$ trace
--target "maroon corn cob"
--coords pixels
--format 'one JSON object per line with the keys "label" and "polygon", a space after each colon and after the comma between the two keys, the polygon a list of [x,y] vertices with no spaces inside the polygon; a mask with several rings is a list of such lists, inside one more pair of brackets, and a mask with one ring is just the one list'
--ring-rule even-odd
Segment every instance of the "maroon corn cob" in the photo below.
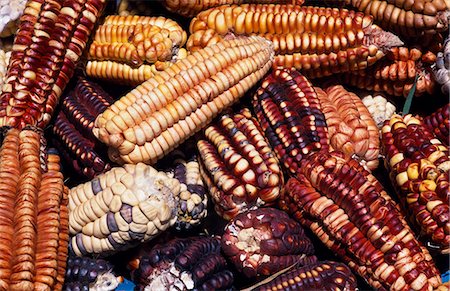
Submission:
{"label": "maroon corn cob", "polygon": [[440,108],[435,112],[428,116],[423,119],[424,123],[428,128],[428,129],[434,133],[443,144],[449,146],[449,142],[450,130],[449,131],[450,123],[449,119],[450,111],[450,105],[448,102],[446,105]]}

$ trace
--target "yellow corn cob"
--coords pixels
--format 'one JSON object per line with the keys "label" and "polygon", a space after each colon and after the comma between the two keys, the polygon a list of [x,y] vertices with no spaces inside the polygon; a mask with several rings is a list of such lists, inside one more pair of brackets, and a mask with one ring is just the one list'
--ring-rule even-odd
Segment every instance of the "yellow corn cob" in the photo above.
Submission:
{"label": "yellow corn cob", "polygon": [[208,123],[221,111],[235,102],[267,72],[272,64],[274,52],[271,43],[262,38],[255,37],[242,37],[221,42],[194,53],[151,78],[117,101],[98,117],[95,122],[94,135],[110,147],[109,154],[111,159],[120,163],[135,163],[139,162],[154,163],[202,128]]}

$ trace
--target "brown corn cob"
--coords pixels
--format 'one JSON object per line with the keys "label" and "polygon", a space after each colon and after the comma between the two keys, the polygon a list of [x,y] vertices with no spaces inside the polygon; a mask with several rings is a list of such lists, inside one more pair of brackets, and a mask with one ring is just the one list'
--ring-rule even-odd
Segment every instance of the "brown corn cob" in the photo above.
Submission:
{"label": "brown corn cob", "polygon": [[274,204],[283,188],[283,175],[277,159],[266,140],[257,122],[248,109],[244,109],[236,114],[223,114],[217,123],[205,128],[205,139],[198,141],[197,145],[201,159],[200,171],[214,202],[216,212],[226,219],[231,219],[239,213],[251,208]]}
{"label": "brown corn cob", "polygon": [[301,266],[313,264],[318,260],[314,254],[314,248],[309,238],[305,235],[302,227],[295,221],[291,219],[285,212],[272,208],[262,208],[240,213],[225,227],[225,232],[222,237],[222,251],[236,267],[238,271],[242,272],[248,277],[254,277],[260,275],[271,275],[281,270],[294,264]]}
{"label": "brown corn cob", "polygon": [[67,255],[66,251],[68,238],[64,236],[64,226],[68,223],[65,214],[67,206],[64,196],[65,187],[63,181],[63,177],[60,172],[58,156],[51,153],[47,154],[42,130],[32,127],[25,127],[23,130],[4,128],[2,130],[2,144],[0,150],[0,225],[3,234],[0,240],[0,289],[5,290],[61,290],[59,273],[64,274],[65,262]]}
{"label": "brown corn cob", "polygon": [[261,86],[253,97],[253,107],[264,133],[282,164],[290,173],[294,174],[298,171],[299,163],[304,157],[312,152],[317,151],[322,149],[327,151],[329,147],[327,124],[318,99],[317,94],[309,81],[303,76],[295,70],[281,69],[277,69],[265,78]]}
{"label": "brown corn cob", "polygon": [[450,123],[449,119],[450,111],[450,105],[448,102],[446,105],[440,108],[436,111],[430,115],[424,118],[423,122],[428,128],[441,142],[447,146],[449,146],[450,140],[449,141],[450,135],[450,129],[449,131]]}
{"label": "brown corn cob", "polygon": [[113,99],[98,85],[80,77],[74,90],[64,96],[60,111],[52,128],[53,134],[53,141],[65,159],[68,164],[72,166],[77,173],[88,178],[91,178],[98,174],[111,169],[108,162],[98,151],[101,145],[95,137],[92,132],[94,125],[95,118],[113,103]]}
{"label": "brown corn cob", "polygon": [[77,1],[71,0],[56,1],[44,0],[29,0],[25,8],[11,54],[10,64],[6,76],[6,80],[0,98],[0,126],[6,125],[21,128],[27,125],[36,125],[42,128],[48,124],[62,92],[73,74],[76,65],[84,49],[93,28],[105,5],[105,0],[81,0]]}
{"label": "brown corn cob", "polygon": [[296,177],[289,180],[287,184],[287,190],[281,201],[282,208],[290,213],[304,225],[309,227],[322,241],[329,248],[338,255],[356,272],[364,278],[375,288],[381,290],[429,290],[441,284],[440,274],[433,262],[428,250],[417,241],[395,202],[389,196],[383,189],[380,183],[355,160],[351,159],[345,159],[342,153],[336,152],[328,153],[323,151],[314,154],[303,160]]}
{"label": "brown corn cob", "polygon": [[193,51],[211,44],[221,41],[225,35],[231,32],[238,35],[258,35],[273,41],[276,56],[274,63],[274,67],[296,68],[308,77],[321,77],[337,73],[364,69],[384,56],[384,52],[390,47],[401,45],[403,43],[395,36],[372,24],[372,18],[357,12],[341,9],[310,7],[303,7],[291,5],[259,5],[248,4],[244,5],[225,5],[202,12],[191,21],[190,28],[191,35],[188,40],[187,45],[188,50]]}
{"label": "brown corn cob", "polygon": [[317,262],[313,264],[305,266],[297,266],[286,273],[284,273],[267,283],[260,285],[252,290],[259,291],[298,290],[333,290],[337,291],[352,290],[357,290],[356,279],[347,266],[341,263],[330,261],[325,261],[321,262]]}
{"label": "brown corn cob", "polygon": [[154,163],[202,128],[214,118],[221,111],[235,102],[269,70],[273,59],[273,49],[271,43],[259,37],[242,37],[225,41],[194,53],[148,80],[117,101],[104,112],[98,116],[95,123],[94,134],[103,142],[110,146],[109,154],[111,159],[120,163],[136,163],[142,161],[149,163]]}
{"label": "brown corn cob", "polygon": [[386,121],[382,129],[382,139],[384,152],[386,156],[386,166],[390,171],[390,176],[396,188],[402,203],[411,220],[426,239],[430,247],[438,249],[441,253],[446,254],[450,253],[450,221],[449,217],[450,209],[449,204],[450,190],[449,177],[450,163],[448,147],[444,146],[425,126],[421,119],[408,115],[402,117],[396,114],[388,121]]}
{"label": "brown corn cob", "polygon": [[164,173],[142,163],[134,165],[127,164],[123,167],[116,167],[86,183],[81,184],[69,190],[69,229],[72,236],[70,243],[70,248],[73,253],[78,256],[93,254],[103,255],[132,247],[136,244],[149,240],[175,223],[176,219],[177,197],[180,191],[180,184],[176,179],[170,178]]}
{"label": "brown corn cob", "polygon": [[435,87],[435,82],[429,64],[435,60],[436,56],[430,52],[424,54],[417,48],[410,49],[406,47],[392,48],[387,55],[388,57],[378,62],[373,66],[366,69],[352,72],[348,72],[341,75],[340,80],[350,85],[363,89],[379,92],[385,92],[390,95],[397,96],[402,96],[407,97],[414,83],[416,75],[420,76],[417,81],[416,90],[414,96],[420,96],[426,93],[432,94]]}
{"label": "brown corn cob", "polygon": [[340,85],[336,85],[323,89],[315,88],[321,105],[322,111],[325,116],[328,129],[330,144],[330,148],[344,153],[346,157],[351,157],[357,159],[367,170],[373,170],[378,167],[379,149],[380,145],[378,128],[368,110],[356,94],[348,91]]}

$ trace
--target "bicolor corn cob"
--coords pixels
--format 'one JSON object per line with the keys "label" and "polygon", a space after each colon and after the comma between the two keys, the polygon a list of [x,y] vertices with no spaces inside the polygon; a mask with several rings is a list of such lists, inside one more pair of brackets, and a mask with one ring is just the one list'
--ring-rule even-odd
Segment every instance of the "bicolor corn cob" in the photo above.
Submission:
{"label": "bicolor corn cob", "polygon": [[373,118],[377,125],[380,130],[383,125],[385,120],[389,120],[396,111],[395,105],[388,101],[384,96],[380,94],[376,94],[372,95],[365,93],[367,94],[358,94],[362,99],[363,104],[366,106]]}
{"label": "bicolor corn cob", "polygon": [[281,69],[277,69],[265,78],[261,86],[253,97],[253,108],[264,133],[282,164],[289,172],[293,174],[297,173],[300,161],[306,156],[312,152],[322,150],[328,151],[329,147],[328,131],[326,121],[319,102],[317,94],[309,81],[303,76],[295,70]]}
{"label": "bicolor corn cob", "polygon": [[450,142],[450,122],[449,118],[450,112],[450,105],[448,102],[446,105],[440,108],[433,113],[424,118],[423,121],[428,128],[444,145],[449,146]]}
{"label": "bicolor corn cob", "polygon": [[290,218],[285,212],[272,208],[263,208],[240,213],[225,227],[225,232],[222,236],[222,250],[225,255],[236,267],[239,272],[243,272],[248,277],[252,277],[260,275],[271,275],[294,264],[301,266],[315,263],[318,259],[314,255],[314,248],[310,240],[304,233],[304,231],[300,224]]}
{"label": "bicolor corn cob", "polygon": [[227,4],[234,4],[238,5],[246,3],[271,4],[285,4],[302,5],[305,0],[242,0],[184,0],[164,0],[163,3],[166,8],[170,11],[186,17],[193,17],[202,11],[215,7]]}
{"label": "bicolor corn cob", "polygon": [[136,285],[136,290],[169,290],[173,289],[182,290],[226,290],[233,286],[233,274],[226,269],[226,261],[220,252],[220,239],[216,237],[191,237],[183,239],[173,239],[161,245],[156,246],[148,252],[144,253],[137,260],[138,267],[132,273],[132,278]]}
{"label": "bicolor corn cob", "polygon": [[60,171],[59,157],[50,151],[47,152],[42,130],[32,127],[26,127],[21,130],[3,127],[1,131],[0,164],[0,221],[2,233],[0,240],[0,290],[61,290],[64,278],[67,255],[68,238],[68,228],[67,189],[64,185],[63,176]]}
{"label": "bicolor corn cob", "polygon": [[257,122],[248,109],[243,109],[239,113],[222,115],[217,123],[205,128],[205,139],[200,140],[197,144],[201,160],[201,173],[214,202],[217,213],[226,219],[231,219],[239,213],[248,209],[274,204],[283,189],[283,174],[278,161],[269,145],[265,139],[264,135]]}
{"label": "bicolor corn cob", "polygon": [[338,291],[351,290],[357,290],[356,279],[347,266],[341,263],[329,261],[324,261],[322,262],[317,262],[313,264],[305,266],[297,266],[287,272],[282,274],[271,281],[262,285],[257,286],[254,290],[259,291],[298,290],[334,290]]}
{"label": "bicolor corn cob", "polygon": [[323,90],[319,88],[315,88],[321,105],[322,111],[325,115],[330,143],[330,147],[335,150],[343,152],[345,156],[354,158],[360,162],[366,169],[373,170],[377,168],[379,163],[379,151],[380,145],[378,128],[370,113],[357,95],[348,91],[340,85],[333,85]]}
{"label": "bicolor corn cob", "polygon": [[282,199],[282,208],[290,213],[304,225],[310,228],[328,248],[341,257],[343,261],[357,273],[367,280],[370,285],[379,290],[430,290],[438,286],[441,282],[440,274],[434,264],[428,250],[417,241],[397,205],[383,189],[381,184],[355,160],[343,158],[343,154],[337,152],[327,153],[322,151],[302,160],[297,176],[289,180],[286,187],[287,191]]}
{"label": "bicolor corn cob", "polygon": [[78,1],[70,0],[59,1],[41,0],[31,0],[27,2],[13,46],[10,62],[0,97],[0,126],[10,126],[21,128],[27,125],[36,125],[42,128],[49,123],[60,96],[73,74],[76,65],[84,49],[93,28],[105,5],[105,0],[82,0]]}
{"label": "bicolor corn cob", "polygon": [[64,96],[61,105],[61,110],[57,116],[54,124],[52,128],[54,138],[53,141],[69,165],[79,174],[88,178],[93,178],[94,176],[110,169],[109,161],[97,150],[102,148],[102,146],[95,137],[92,132],[94,124],[95,118],[113,103],[113,99],[98,85],[92,82],[80,77],[76,85],[75,89]]}
{"label": "bicolor corn cob", "polygon": [[384,56],[384,52],[390,47],[403,44],[396,36],[372,24],[372,18],[361,13],[342,9],[293,6],[295,5],[249,5],[225,5],[202,12],[195,17],[190,24],[191,35],[188,40],[187,46],[188,50],[193,51],[205,46],[221,41],[225,35],[231,32],[238,35],[258,35],[266,38],[274,43],[275,55],[274,67],[296,68],[308,77],[319,77],[331,75],[337,73],[364,69]]}
{"label": "bicolor corn cob", "polygon": [[430,247],[438,249],[442,253],[446,254],[450,253],[450,222],[449,217],[450,209],[449,204],[450,190],[449,177],[450,163],[448,147],[443,145],[424,125],[421,119],[408,115],[402,117],[396,114],[382,127],[382,138],[387,167],[390,171],[390,176],[396,188],[406,212],[421,235],[425,237]]}
{"label": "bicolor corn cob", "polygon": [[445,94],[450,94],[450,36],[448,36],[444,43],[444,47],[442,52],[438,52],[436,62],[432,67],[432,71],[436,81],[438,83],[441,85],[441,91]]}
{"label": "bicolor corn cob", "polygon": [[122,278],[117,276],[112,272],[113,266],[107,261],[100,259],[94,259],[87,257],[77,257],[69,256],[67,263],[67,268],[65,276],[65,280],[63,290],[68,291],[86,290],[95,291],[110,291],[115,290],[122,281]]}
{"label": "bicolor corn cob", "polygon": [[100,140],[110,146],[109,154],[112,160],[121,163],[136,163],[142,161],[149,163],[154,163],[201,129],[223,110],[234,103],[268,71],[272,63],[273,57],[273,48],[270,42],[259,37],[240,37],[213,45],[194,53],[148,80],[117,101],[96,118],[94,133]]}
{"label": "bicolor corn cob", "polygon": [[70,214],[69,218],[70,234],[74,236],[70,240],[70,249],[78,256],[93,254],[103,255],[132,247],[138,243],[150,240],[173,224],[176,219],[177,197],[180,191],[180,184],[176,179],[170,178],[164,173],[142,163],[135,165],[128,164],[123,167],[116,167],[105,173],[98,176],[91,181],[72,188],[69,193],[69,206]]}
{"label": "bicolor corn cob", "polygon": [[188,53],[182,47],[186,42],[187,34],[175,21],[162,17],[132,16],[125,16],[111,15],[106,18],[104,23],[97,28],[93,42],[89,49],[89,59],[86,70],[88,76],[99,78],[126,84],[137,85],[152,77],[157,71],[165,69],[178,59],[186,57]]}
{"label": "bicolor corn cob", "polygon": [[418,74],[415,96],[420,96],[426,93],[431,94],[434,90],[435,82],[433,78],[429,64],[434,62],[436,56],[430,52],[423,54],[420,50],[415,48],[411,49],[404,47],[400,47],[391,49],[386,58],[380,61],[373,66],[366,69],[353,72],[348,72],[340,76],[340,80],[350,85],[363,89],[379,92],[385,92],[390,95],[407,97],[414,83],[416,77]]}

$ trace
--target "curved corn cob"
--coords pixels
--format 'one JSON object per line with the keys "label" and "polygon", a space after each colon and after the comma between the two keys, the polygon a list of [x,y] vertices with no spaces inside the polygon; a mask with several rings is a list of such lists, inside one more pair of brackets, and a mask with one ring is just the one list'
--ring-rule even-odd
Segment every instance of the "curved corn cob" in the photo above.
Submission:
{"label": "curved corn cob", "polygon": [[382,127],[382,138],[384,150],[386,157],[386,167],[391,171],[390,175],[406,211],[422,235],[426,237],[430,247],[436,248],[445,254],[450,254],[450,224],[449,215],[450,211],[449,200],[450,194],[449,173],[450,167],[449,150],[426,128],[421,120],[409,114],[403,117],[395,115]]}
{"label": "curved corn cob", "polygon": [[450,35],[445,41],[443,50],[442,52],[438,52],[436,62],[432,67],[432,71],[436,81],[438,83],[441,85],[441,91],[445,94],[450,94]]}
{"label": "curved corn cob", "polygon": [[138,268],[132,271],[132,278],[136,285],[136,290],[172,290],[173,287],[179,290],[226,290],[232,286],[234,278],[232,273],[226,269],[226,263],[225,259],[220,252],[221,246],[219,237],[202,237],[200,236],[183,239],[174,239],[161,245],[157,245],[148,252],[143,253],[137,260]]}
{"label": "curved corn cob", "polygon": [[285,212],[272,208],[263,208],[240,213],[225,227],[225,232],[222,237],[222,251],[235,266],[239,272],[243,272],[248,277],[254,277],[258,275],[271,275],[281,270],[294,264],[303,265],[309,265],[316,262],[317,258],[314,255],[314,248],[309,238],[305,236],[303,228],[295,221],[291,219]]}
{"label": "curved corn cob", "polygon": [[271,281],[257,287],[252,290],[259,291],[272,291],[285,290],[289,288],[289,290],[353,290],[357,290],[356,279],[347,266],[341,263],[329,261],[324,261],[322,262],[317,262],[313,264],[305,266],[298,266],[287,272],[282,274]]}
{"label": "curved corn cob", "polygon": [[317,94],[309,81],[303,76],[295,70],[281,69],[277,69],[265,78],[261,86],[257,91],[253,98],[253,106],[260,124],[266,137],[269,141],[282,164],[290,173],[294,174],[298,171],[299,163],[303,157],[311,153],[322,149],[327,151],[329,147],[327,124],[318,99]]}
{"label": "curved corn cob", "polygon": [[61,290],[65,271],[65,262],[67,258],[68,229],[67,224],[67,189],[64,184],[59,165],[59,157],[51,152],[47,153],[42,131],[36,128],[26,127],[22,130],[4,128],[2,130],[2,144],[0,148],[0,218],[2,233],[0,240],[0,290]]}
{"label": "curved corn cob", "polygon": [[389,47],[401,45],[402,43],[397,37],[390,33],[384,31],[372,23],[371,17],[355,12],[343,9],[304,7],[289,5],[225,5],[202,12],[191,21],[190,28],[191,35],[188,40],[187,45],[188,50],[193,51],[211,44],[221,41],[226,34],[232,32],[238,35],[258,35],[273,41],[276,56],[274,63],[274,67],[296,68],[308,77],[319,77],[326,76],[336,73],[363,69],[379,60]]}
{"label": "curved corn cob", "polygon": [[175,179],[169,178],[165,173],[156,171],[153,167],[140,163],[139,164],[113,168],[104,174],[99,175],[91,181],[72,188],[69,193],[69,220],[70,232],[73,236],[70,242],[70,248],[78,256],[89,254],[103,254],[129,248],[138,243],[150,240],[162,231],[173,225],[176,219],[176,198],[180,191],[180,183]]}
{"label": "curved corn cob", "polygon": [[97,140],[92,132],[94,124],[95,118],[111,104],[113,103],[113,99],[98,85],[83,78],[79,78],[75,89],[64,97],[61,106],[61,110],[58,115],[52,128],[54,137],[53,141],[65,159],[68,164],[72,166],[77,173],[88,178],[93,178],[94,176],[110,169],[108,161],[101,155],[97,149],[101,148],[101,144]]}
{"label": "curved corn cob", "polygon": [[374,288],[384,290],[430,290],[441,283],[440,275],[428,251],[415,239],[414,235],[394,202],[383,189],[380,183],[356,161],[352,159],[344,159],[342,154],[337,152],[327,153],[322,151],[302,160],[301,166],[296,178],[292,178],[288,181],[286,194],[282,200],[282,208],[290,213],[304,225],[309,227],[321,240],[328,247],[337,254],[357,273],[367,280]]}
{"label": "curved corn cob", "polygon": [[18,21],[24,10],[26,5],[27,0],[7,0],[1,2],[0,7],[0,37],[5,38],[3,37],[8,37],[16,33],[18,26]]}
{"label": "curved corn cob", "polygon": [[267,4],[285,4],[302,5],[304,2],[304,0],[244,0],[185,0],[164,0],[163,3],[166,8],[170,11],[186,17],[192,17],[196,16],[199,12],[215,7],[227,4],[234,4],[238,5],[246,3]]}
{"label": "curved corn cob", "polygon": [[215,204],[216,212],[226,219],[231,219],[239,213],[248,209],[273,204],[278,198],[283,187],[283,175],[277,159],[265,139],[262,131],[248,109],[245,109],[236,114],[223,114],[217,123],[205,128],[205,139],[198,141],[197,145],[201,159],[201,173]]}
{"label": "curved corn cob", "polygon": [[192,54],[187,58],[179,61],[172,66],[148,80],[117,101],[96,119],[94,133],[100,140],[110,146],[110,156],[112,160],[122,163],[136,163],[142,161],[149,163],[154,163],[202,128],[208,123],[221,111],[235,102],[267,72],[272,64],[273,54],[273,49],[270,42],[258,37],[241,37],[214,45]]}
{"label": "curved corn cob", "polygon": [[450,113],[450,105],[448,102],[446,105],[440,108],[436,111],[430,115],[424,118],[423,121],[430,131],[433,132],[436,137],[445,145],[449,146],[450,142],[450,129],[449,131],[450,123],[449,117]]}
{"label": "curved corn cob", "polygon": [[6,75],[7,69],[8,66],[10,61],[11,53],[10,51],[5,51],[2,49],[0,49],[0,91],[6,79]]}
{"label": "curved corn cob", "polygon": [[[384,96],[380,94],[374,94],[374,96],[367,94],[362,94],[367,96],[362,98],[362,101],[369,111],[377,125],[380,130],[383,125],[384,121],[390,119],[395,112],[397,107],[390,102]],[[362,97],[362,95],[359,96]]]}
{"label": "curved corn cob", "polygon": [[27,125],[36,125],[42,128],[48,124],[62,92],[73,74],[76,65],[84,49],[90,33],[105,5],[105,0],[81,0],[77,2],[70,0],[59,1],[39,0],[31,0],[27,2],[13,46],[10,63],[0,97],[0,126],[6,125],[21,128]]}
{"label": "curved corn cob", "polygon": [[343,152],[345,156],[354,158],[360,162],[366,169],[373,170],[378,167],[379,149],[380,145],[378,128],[369,112],[357,95],[344,89],[341,85],[333,85],[323,90],[315,87],[322,110],[325,115],[330,143],[330,147],[335,150]]}
{"label": "curved corn cob", "polygon": [[390,95],[407,97],[414,83],[416,75],[419,76],[416,87],[415,96],[420,96],[426,93],[431,94],[434,90],[435,82],[432,76],[430,67],[426,64],[434,61],[436,56],[430,52],[423,54],[418,48],[410,49],[406,47],[392,48],[387,58],[364,70],[346,73],[341,76],[341,81],[353,86],[363,89],[379,92],[385,92]]}

